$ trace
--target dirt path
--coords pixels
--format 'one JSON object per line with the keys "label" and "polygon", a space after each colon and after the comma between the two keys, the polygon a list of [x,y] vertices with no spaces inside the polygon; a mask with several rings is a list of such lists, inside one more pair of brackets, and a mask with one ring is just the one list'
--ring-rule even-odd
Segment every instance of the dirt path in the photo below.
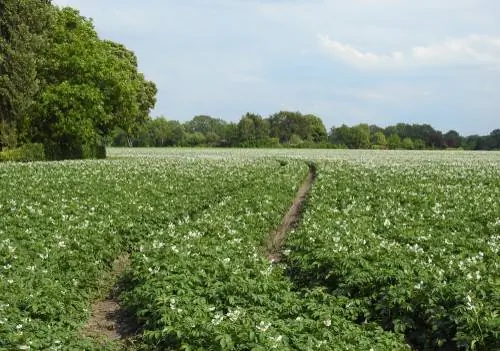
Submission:
{"label": "dirt path", "polygon": [[108,292],[107,296],[93,303],[92,308],[91,316],[87,323],[82,330],[82,334],[95,340],[99,343],[107,344],[119,341],[135,334],[136,328],[130,317],[126,315],[120,307],[117,297],[119,291],[118,280],[122,274],[130,264],[129,258],[128,254],[124,254],[114,261],[112,270],[109,275],[103,278],[103,290]]}
{"label": "dirt path", "polygon": [[269,260],[274,263],[280,262],[282,258],[282,248],[286,239],[287,233],[293,229],[299,224],[306,199],[316,177],[316,166],[313,164],[309,164],[309,172],[307,177],[298,191],[287,213],[286,213],[280,226],[277,230],[271,232],[266,242],[266,254]]}

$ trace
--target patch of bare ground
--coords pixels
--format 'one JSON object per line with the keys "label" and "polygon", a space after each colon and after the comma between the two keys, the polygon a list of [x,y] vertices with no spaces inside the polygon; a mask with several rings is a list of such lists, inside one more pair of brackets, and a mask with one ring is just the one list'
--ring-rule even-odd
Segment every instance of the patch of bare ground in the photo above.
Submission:
{"label": "patch of bare ground", "polygon": [[82,334],[87,337],[91,338],[103,346],[109,344],[123,341],[135,335],[138,329],[133,318],[122,309],[118,301],[119,287],[119,278],[130,265],[129,254],[123,254],[114,261],[112,270],[104,277],[101,289],[108,292],[104,298],[96,301],[92,305],[90,318],[82,330]]}
{"label": "patch of bare ground", "polygon": [[279,263],[282,259],[282,248],[285,242],[288,232],[297,227],[300,221],[305,202],[306,202],[308,194],[311,189],[316,177],[316,166],[312,162],[309,166],[309,171],[307,177],[299,189],[289,209],[285,215],[279,228],[270,233],[266,241],[265,249],[267,258],[274,263]]}

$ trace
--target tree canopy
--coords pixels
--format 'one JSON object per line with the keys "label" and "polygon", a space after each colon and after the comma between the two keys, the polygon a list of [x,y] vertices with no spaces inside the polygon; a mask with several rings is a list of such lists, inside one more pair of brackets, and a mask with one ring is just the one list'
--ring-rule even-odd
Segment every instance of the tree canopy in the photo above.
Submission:
{"label": "tree canopy", "polygon": [[144,75],[138,71],[137,58],[134,53],[121,44],[99,38],[91,20],[81,16],[78,10],[68,7],[60,8],[45,0],[3,0],[0,4],[0,108],[1,132],[0,147],[11,148],[24,143],[43,143],[49,158],[76,158],[97,156],[92,150],[105,143],[106,138],[118,127],[130,134],[136,133],[148,119],[150,111],[155,106],[157,90],[155,84],[145,79]]}

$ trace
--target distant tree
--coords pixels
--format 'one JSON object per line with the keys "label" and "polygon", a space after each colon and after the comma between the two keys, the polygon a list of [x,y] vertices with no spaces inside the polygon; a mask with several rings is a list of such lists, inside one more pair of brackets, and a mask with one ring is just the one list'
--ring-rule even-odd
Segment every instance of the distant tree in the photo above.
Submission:
{"label": "distant tree", "polygon": [[[370,135],[374,136],[375,134],[379,132],[383,133],[384,132],[384,128],[382,128],[376,125],[370,125],[369,127]],[[372,143],[374,143],[374,141],[372,138]]]}
{"label": "distant tree", "polygon": [[332,127],[330,130],[329,139],[330,143],[334,144],[335,145],[342,145],[346,147],[348,146],[347,143],[350,143],[350,127],[349,127],[343,123],[340,127]]}
{"label": "distant tree", "polygon": [[190,147],[197,146],[202,146],[205,144],[206,140],[205,136],[200,132],[196,132],[192,133],[186,133],[183,140],[183,146],[192,146]]}
{"label": "distant tree", "polygon": [[425,149],[425,142],[421,139],[418,138],[413,140],[414,149],[417,150],[421,150]]}
{"label": "distant tree", "polygon": [[304,142],[300,136],[296,134],[292,134],[292,135],[289,142],[288,141],[288,145],[293,146],[299,146],[303,144]]}
{"label": "distant tree", "polygon": [[191,133],[198,132],[203,134],[206,142],[208,146],[217,146],[224,137],[225,130],[227,123],[221,119],[215,118],[205,115],[198,115],[191,120],[185,123],[184,126],[186,132]]}
{"label": "distant tree", "polygon": [[167,146],[178,146],[182,145],[185,138],[186,134],[185,130],[183,126],[180,122],[173,120],[175,121],[168,121],[169,129],[169,134],[166,143]]}
{"label": "distant tree", "polygon": [[444,141],[442,133],[437,131],[431,126],[427,124],[413,124],[399,123],[393,126],[389,126],[383,130],[387,138],[393,134],[398,135],[401,141],[406,138],[410,138],[414,142],[418,139],[424,141],[426,147],[440,148],[444,147]]}
{"label": "distant tree", "polygon": [[389,149],[399,149],[401,146],[401,140],[398,134],[391,134],[387,140],[387,142]]}
{"label": "distant tree", "polygon": [[241,145],[250,146],[256,146],[256,142],[255,127],[254,119],[247,116],[241,118],[238,124],[238,140]]}
{"label": "distant tree", "polygon": [[220,146],[227,147],[233,147],[238,145],[239,141],[238,129],[238,125],[236,123],[230,122],[232,123],[227,123],[224,129],[223,134],[221,137]]}
{"label": "distant tree", "polygon": [[268,118],[270,129],[270,136],[273,137],[278,138],[281,143],[285,144],[290,142],[292,135],[297,135],[303,140],[315,143],[319,143],[327,141],[328,137],[326,129],[321,119],[313,114],[304,115],[299,112],[281,111],[272,115]]}
{"label": "distant tree", "polygon": [[405,137],[401,142],[401,148],[405,149],[406,150],[413,150],[414,148],[414,143],[412,139],[408,137]]}
{"label": "distant tree", "polygon": [[339,145],[340,143],[338,138],[337,129],[334,125],[333,127],[331,127],[328,133],[328,141],[330,144]]}
{"label": "distant tree", "polygon": [[260,115],[251,113],[246,113],[240,120],[238,124],[238,141],[241,146],[252,147],[264,146],[267,142],[269,138],[269,122],[264,119]]}
{"label": "distant tree", "polygon": [[302,116],[300,112],[279,111],[281,112],[273,114],[268,119],[270,127],[270,136],[275,137],[279,139],[280,143],[288,143],[294,133],[298,135],[300,129],[304,127],[304,123],[301,123]]}
{"label": "distant tree", "polygon": [[371,145],[370,140],[370,130],[368,125],[366,124],[360,124],[352,128],[354,129],[353,130],[355,139],[356,148],[368,149]]}
{"label": "distant tree", "polygon": [[306,139],[315,143],[319,143],[326,142],[328,138],[328,135],[325,127],[321,119],[317,116],[311,114],[303,115],[304,121],[304,125],[305,125],[302,137]]}
{"label": "distant tree", "polygon": [[[361,148],[421,150],[427,148],[436,148],[457,145],[470,150],[486,150],[498,148],[500,140],[500,129],[493,130],[489,135],[483,136],[475,135],[463,138],[457,132],[452,130],[443,135],[440,131],[434,130],[430,125],[406,124],[400,123],[394,126],[390,126],[384,129],[373,125],[361,124],[350,127],[344,124],[338,127],[331,127],[326,144],[323,124],[319,118],[313,115],[303,115],[295,112],[291,113],[281,111],[268,120],[257,114],[249,113],[244,114],[238,123],[227,122],[204,115],[195,116],[192,120],[182,124],[177,121],[169,121],[162,117],[147,120],[133,137],[129,139],[129,134],[118,128],[113,133],[112,144],[116,146],[132,145],[137,146],[211,146],[234,147],[298,147],[302,148],[331,147],[357,149]],[[293,133],[281,140],[277,137],[271,137],[271,123],[275,123],[274,127],[281,125],[290,130],[300,130],[300,133]],[[427,142],[420,138],[407,136],[402,138],[397,132],[406,135],[419,135],[426,138]],[[388,137],[384,134],[388,131],[394,131]]]}
{"label": "distant tree", "polygon": [[462,138],[461,137],[458,132],[454,130],[450,130],[443,136],[445,145],[450,148],[456,148],[460,147]]}
{"label": "distant tree", "polygon": [[[178,146],[183,145],[185,137],[185,133],[183,125],[177,121],[170,121],[163,117],[159,117],[157,118],[149,119],[143,124],[139,128],[133,137],[131,137],[125,132],[119,128],[116,129],[113,136],[113,146],[119,146],[154,147],[159,147]],[[196,138],[191,136],[190,143],[193,143]]]}
{"label": "distant tree", "polygon": [[468,136],[464,139],[463,144],[464,149],[469,150],[479,150],[482,146],[482,137],[478,135],[472,135]]}
{"label": "distant tree", "polygon": [[491,141],[488,134],[488,136],[480,136],[478,140],[478,142],[476,146],[476,150],[491,150]]}
{"label": "distant tree", "polygon": [[370,135],[369,126],[365,124],[361,124],[353,127],[350,127],[343,125],[337,128],[332,128],[330,134],[330,142],[337,145],[344,145],[351,149],[355,149],[370,148]]}
{"label": "distant tree", "polygon": [[490,142],[490,148],[499,150],[500,148],[500,129],[496,129],[492,131],[489,136]]}
{"label": "distant tree", "polygon": [[436,148],[441,149],[445,147],[445,141],[442,132],[438,131],[435,131],[431,133],[428,138],[428,145],[433,148]]}
{"label": "distant tree", "polygon": [[387,147],[387,140],[385,136],[382,132],[383,131],[378,131],[373,135],[372,139],[372,143],[375,148],[380,149],[386,149]]}
{"label": "distant tree", "polygon": [[353,132],[350,126],[343,124],[339,127],[332,127],[330,131],[329,141],[333,144],[350,148],[356,148],[357,144],[358,144]]}
{"label": "distant tree", "polygon": [[387,136],[394,134],[398,135],[401,139],[405,138],[406,137],[411,137],[412,132],[412,128],[410,125],[403,123],[399,123],[393,126],[388,126],[385,130]]}
{"label": "distant tree", "polygon": [[164,117],[160,117],[151,120],[147,125],[151,136],[153,146],[159,147],[163,147],[168,146],[168,143],[171,132],[169,123]]}

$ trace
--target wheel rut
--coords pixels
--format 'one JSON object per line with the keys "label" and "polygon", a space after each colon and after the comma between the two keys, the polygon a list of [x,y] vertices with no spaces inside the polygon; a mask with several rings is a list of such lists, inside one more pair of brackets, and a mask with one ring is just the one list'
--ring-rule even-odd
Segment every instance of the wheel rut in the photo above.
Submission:
{"label": "wheel rut", "polygon": [[282,259],[283,254],[282,249],[288,233],[292,230],[297,227],[300,222],[306,201],[309,193],[315,181],[317,174],[317,169],[315,163],[308,163],[309,169],[308,175],[297,192],[297,193],[290,207],[284,217],[280,226],[275,230],[270,233],[266,241],[265,250],[266,255],[269,260],[274,263],[279,263]]}
{"label": "wheel rut", "polygon": [[130,265],[130,259],[128,254],[123,254],[114,261],[112,270],[103,280],[103,290],[108,291],[108,293],[105,297],[94,302],[91,307],[91,314],[90,318],[82,329],[82,334],[94,340],[103,346],[112,343],[122,343],[129,338],[136,334],[138,328],[132,317],[127,314],[121,307],[118,298],[120,290],[120,284],[119,279]]}

